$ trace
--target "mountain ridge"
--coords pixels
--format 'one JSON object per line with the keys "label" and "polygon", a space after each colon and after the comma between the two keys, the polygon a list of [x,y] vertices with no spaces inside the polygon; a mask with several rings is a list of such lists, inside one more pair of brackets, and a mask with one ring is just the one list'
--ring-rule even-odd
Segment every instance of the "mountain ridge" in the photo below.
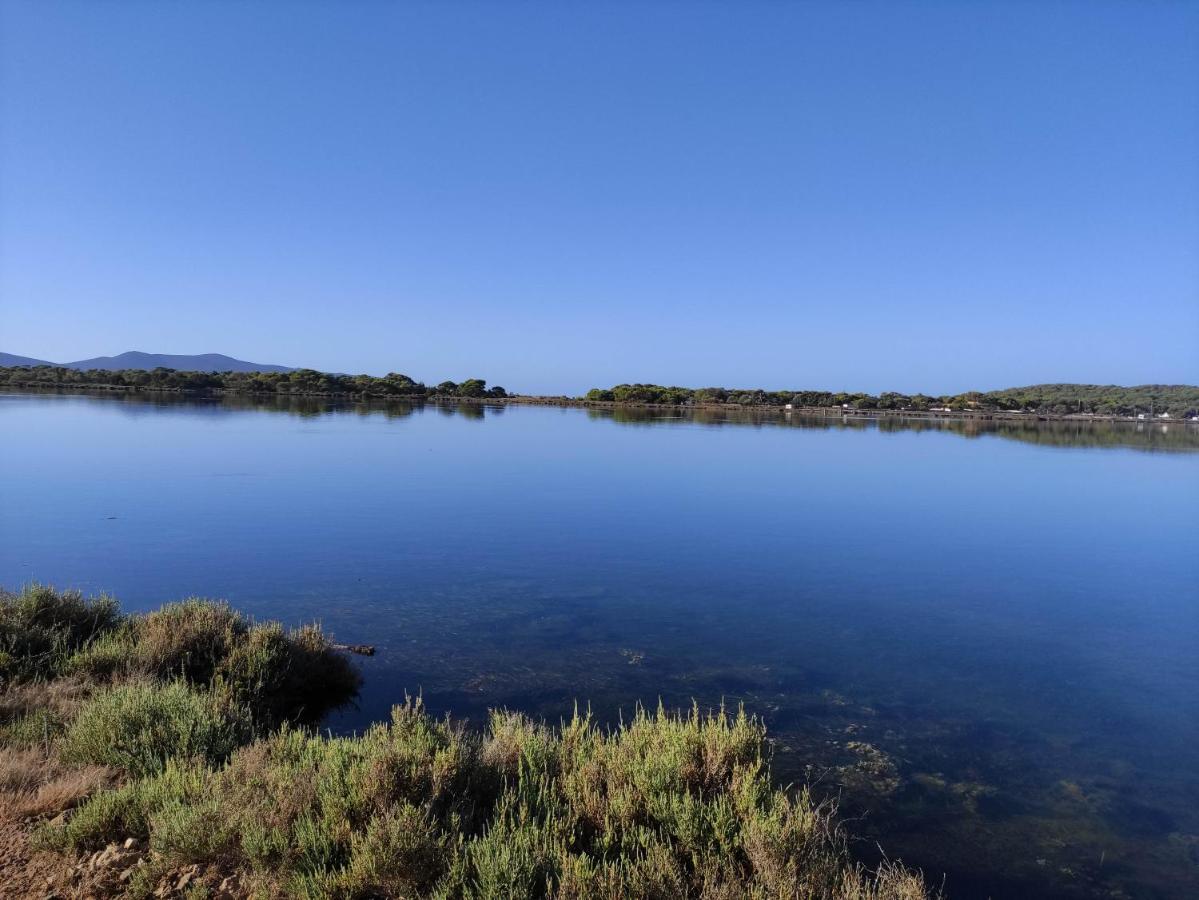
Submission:
{"label": "mountain ridge", "polygon": [[258,363],[237,359],[220,353],[192,354],[158,354],[132,350],[113,356],[102,356],[62,363],[0,352],[0,366],[52,366],[80,370],[98,370],[117,371],[127,369],[139,369],[150,370],[161,367],[185,371],[216,372],[291,372],[296,368],[274,364]]}

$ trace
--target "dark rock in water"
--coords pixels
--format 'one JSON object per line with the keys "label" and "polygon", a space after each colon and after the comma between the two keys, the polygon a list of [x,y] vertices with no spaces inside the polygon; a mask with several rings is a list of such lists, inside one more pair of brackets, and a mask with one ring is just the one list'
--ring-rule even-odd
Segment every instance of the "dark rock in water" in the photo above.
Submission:
{"label": "dark rock in water", "polygon": [[369,656],[375,655],[375,648],[373,645],[357,644],[349,644],[333,643],[333,648],[339,650],[360,655]]}

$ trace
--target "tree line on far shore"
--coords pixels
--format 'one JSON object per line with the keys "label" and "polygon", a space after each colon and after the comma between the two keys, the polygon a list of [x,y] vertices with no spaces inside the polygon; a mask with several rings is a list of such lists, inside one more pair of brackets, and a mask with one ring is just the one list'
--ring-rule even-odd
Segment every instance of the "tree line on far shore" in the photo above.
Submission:
{"label": "tree line on far shore", "polygon": [[299,369],[287,372],[209,372],[183,371],[166,368],[115,370],[79,370],[54,366],[0,368],[0,383],[13,387],[60,388],[94,387],[107,389],[190,392],[228,392],[232,393],[415,398],[502,398],[508,395],[503,387],[488,387],[485,380],[473,378],[461,382],[445,381],[430,387],[401,373],[390,373],[383,377],[326,373],[308,369]]}
{"label": "tree line on far shore", "polygon": [[[897,411],[1019,411],[1060,415],[1074,413],[1123,416],[1158,416],[1164,413],[1175,419],[1199,416],[1199,385],[1145,385],[1132,387],[1078,384],[1044,384],[986,392],[974,391],[951,395],[907,394],[887,391],[880,394],[800,390],[765,391],[761,389],[693,388],[647,384],[620,384],[608,389],[594,388],[581,399],[586,401],[679,406],[732,405],[746,407],[846,408]],[[131,391],[156,391],[410,399],[503,398],[510,396],[502,386],[489,387],[484,379],[472,378],[460,382],[446,381],[430,386],[398,372],[381,376],[335,374],[303,368],[287,372],[200,372],[169,369],[79,370],[58,366],[16,367],[0,367],[0,385],[16,388],[91,388]]]}
{"label": "tree line on far shore", "polygon": [[1047,384],[985,392],[969,392],[952,395],[909,394],[886,392],[879,394],[815,391],[775,391],[732,389],[713,387],[696,389],[648,384],[621,384],[608,389],[592,389],[584,398],[590,401],[629,404],[658,404],[678,406],[696,406],[726,404],[745,406],[842,407],[877,410],[1021,411],[1054,414],[1082,413],[1123,416],[1168,414],[1171,418],[1184,418],[1199,415],[1199,385],[1147,385],[1130,387],[1077,384]]}

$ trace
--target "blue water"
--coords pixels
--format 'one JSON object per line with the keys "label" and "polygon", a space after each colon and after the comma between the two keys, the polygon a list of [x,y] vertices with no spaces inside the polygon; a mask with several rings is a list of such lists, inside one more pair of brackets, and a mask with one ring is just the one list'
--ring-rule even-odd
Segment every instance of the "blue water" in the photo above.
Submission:
{"label": "blue water", "polygon": [[922,427],[854,422],[604,413],[548,407],[366,408],[320,403],[195,402],[0,394],[0,586],[39,581],[114,595],[134,611],[188,595],[226,598],[244,611],[293,623],[318,619],[342,641],[375,644],[360,702],[328,723],[345,731],[382,717],[403,692],[422,692],[429,707],[480,722],[489,706],[514,706],[556,721],[578,702],[611,719],[636,704],[743,703],[768,721],[779,776],[839,797],[864,860],[878,853],[873,842],[946,883],[951,897],[1199,897],[1199,432],[1192,427]]}

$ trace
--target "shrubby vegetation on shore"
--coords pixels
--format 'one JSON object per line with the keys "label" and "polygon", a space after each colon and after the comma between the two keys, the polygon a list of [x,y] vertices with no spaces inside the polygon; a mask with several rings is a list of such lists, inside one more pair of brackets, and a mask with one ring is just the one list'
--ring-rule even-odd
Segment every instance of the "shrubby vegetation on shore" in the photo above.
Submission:
{"label": "shrubby vegetation on shore", "polygon": [[552,730],[517,713],[495,712],[484,734],[429,717],[417,699],[395,706],[391,720],[358,736],[332,737],[306,727],[330,706],[350,698],[359,683],[352,667],[317,630],[252,624],[223,604],[189,600],[143,616],[122,616],[112,601],[36,586],[0,599],[0,808],[43,821],[34,834],[39,844],[70,856],[127,841],[139,856],[113,885],[115,894],[141,898],[171,890],[200,898],[236,888],[236,896],[506,898],[831,898],[835,900],[914,900],[928,896],[921,877],[889,863],[872,872],[852,863],[832,809],[801,792],[779,790],[771,785],[762,725],[742,712],[638,713],[615,730],[603,730],[582,713]]}
{"label": "shrubby vegetation on shore", "polygon": [[0,383],[17,388],[79,388],[88,387],[137,391],[220,392],[255,394],[413,398],[500,398],[508,396],[503,387],[489,387],[483,379],[468,379],[459,383],[447,381],[429,387],[403,374],[391,373],[382,377],[325,373],[308,369],[300,369],[288,372],[200,372],[158,368],[150,370],[78,370],[55,366],[0,367]]}
{"label": "shrubby vegetation on shore", "polygon": [[844,407],[859,409],[901,411],[922,411],[947,408],[954,411],[1024,411],[1058,415],[1074,413],[1125,416],[1165,412],[1177,418],[1199,415],[1199,386],[1179,385],[1149,385],[1129,387],[1074,384],[1048,384],[994,391],[935,396],[886,392],[879,395],[820,391],[775,391],[704,388],[695,389],[644,384],[622,384],[608,389],[593,389],[585,396],[588,401],[683,406],[726,404],[747,406]]}
{"label": "shrubby vegetation on shore", "polygon": [[[1130,387],[1077,384],[1046,384],[995,391],[936,396],[887,392],[878,395],[846,392],[674,387],[649,384],[620,384],[608,389],[592,388],[581,401],[628,405],[711,406],[828,408],[892,411],[925,411],[929,410],[1030,412],[1054,415],[1078,413],[1115,416],[1166,413],[1176,419],[1199,415],[1199,385],[1147,385]],[[510,397],[502,386],[488,387],[485,380],[445,381],[431,387],[398,372],[382,376],[330,374],[308,369],[280,372],[192,372],[161,368],[150,370],[81,370],[52,366],[22,367],[0,367],[0,386],[18,389],[84,389],[212,394],[338,397],[357,399],[481,399]],[[540,399],[570,402],[570,397]]]}

